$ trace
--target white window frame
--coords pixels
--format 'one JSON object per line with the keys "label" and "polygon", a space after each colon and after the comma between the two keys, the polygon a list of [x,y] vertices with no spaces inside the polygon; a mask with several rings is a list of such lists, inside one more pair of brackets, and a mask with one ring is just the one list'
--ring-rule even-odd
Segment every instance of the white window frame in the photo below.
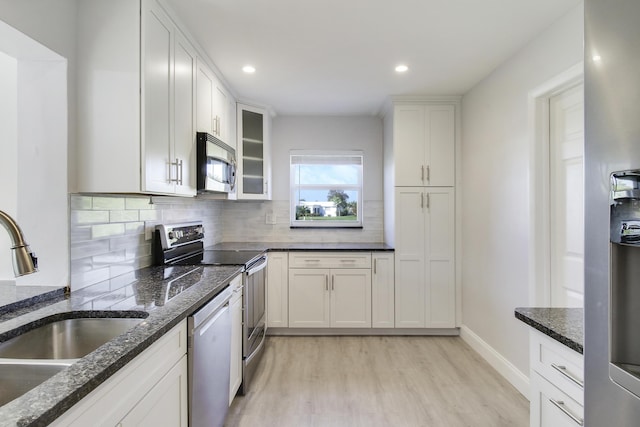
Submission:
{"label": "white window frame", "polygon": [[[364,152],[359,150],[290,150],[289,162],[290,176],[290,226],[293,228],[363,228],[363,204],[364,182]],[[336,221],[323,220],[296,220],[296,203],[297,199],[296,194],[301,188],[311,190],[315,188],[320,189],[325,189],[329,188],[346,191],[357,191],[358,196],[357,203],[357,221],[335,220]],[[296,181],[292,161],[294,156],[313,156],[360,157],[360,171],[358,179],[358,184],[353,185],[318,184],[300,186],[295,184]]]}

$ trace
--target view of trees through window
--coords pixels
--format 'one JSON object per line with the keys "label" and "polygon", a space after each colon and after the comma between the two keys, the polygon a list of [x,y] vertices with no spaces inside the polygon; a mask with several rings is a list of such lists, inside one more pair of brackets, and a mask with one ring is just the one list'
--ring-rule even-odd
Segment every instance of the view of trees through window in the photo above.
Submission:
{"label": "view of trees through window", "polygon": [[349,153],[323,154],[303,154],[291,155],[291,225],[302,226],[361,226],[361,213],[359,207],[361,203],[362,187],[362,155]]}

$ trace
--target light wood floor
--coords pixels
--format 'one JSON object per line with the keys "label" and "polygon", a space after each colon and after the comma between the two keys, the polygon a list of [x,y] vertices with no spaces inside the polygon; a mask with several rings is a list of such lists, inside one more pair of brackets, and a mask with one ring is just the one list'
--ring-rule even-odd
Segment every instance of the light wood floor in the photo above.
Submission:
{"label": "light wood floor", "polygon": [[265,353],[251,390],[247,395],[236,397],[228,415],[226,426],[331,427],[420,426],[447,427],[470,426],[476,427],[515,426],[529,426],[529,402],[458,337],[268,337]]}

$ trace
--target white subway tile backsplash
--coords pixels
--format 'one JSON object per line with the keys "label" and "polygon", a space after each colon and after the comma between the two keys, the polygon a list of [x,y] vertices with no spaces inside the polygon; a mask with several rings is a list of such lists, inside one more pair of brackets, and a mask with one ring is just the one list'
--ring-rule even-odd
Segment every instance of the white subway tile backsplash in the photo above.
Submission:
{"label": "white subway tile backsplash", "polygon": [[71,224],[96,224],[109,222],[109,211],[78,210],[73,210],[75,211],[71,211],[70,220],[71,218]]}
{"label": "white subway tile backsplash", "polygon": [[72,195],[70,201],[70,208],[73,212],[73,210],[83,210],[92,209],[92,202],[93,198],[90,196]]}
{"label": "white subway tile backsplash", "polygon": [[71,246],[70,256],[71,260],[75,260],[101,254],[106,253],[110,250],[109,240],[100,240],[78,241],[74,242],[72,239]]}
{"label": "white subway tile backsplash", "polygon": [[91,228],[91,237],[93,240],[102,238],[116,236],[125,234],[125,225],[121,223],[114,223],[112,224],[105,224],[93,225]]}
{"label": "white subway tile backsplash", "polygon": [[127,197],[125,200],[125,208],[131,210],[152,210],[156,209],[156,205],[150,202],[151,197]]}
{"label": "white subway tile backsplash", "polygon": [[142,221],[159,221],[161,218],[161,211],[157,210],[140,210],[139,213],[139,220]]}
{"label": "white subway tile backsplash", "polygon": [[113,223],[122,222],[130,222],[139,221],[139,212],[136,210],[115,210],[109,212],[109,222]]}
{"label": "white subway tile backsplash", "polygon": [[[205,199],[152,196],[153,204],[149,204],[150,196],[83,195],[71,195],[70,201],[71,213],[71,289],[79,289],[111,279],[116,286],[121,281],[128,283],[135,279],[135,270],[152,265],[152,240],[148,240],[157,224],[201,220],[205,228],[205,247],[224,241],[283,242],[383,242],[383,201],[367,201],[363,203],[364,213],[364,228],[359,230],[291,229],[289,225],[289,201],[245,201],[239,202]],[[267,213],[276,215],[276,225],[266,224],[265,218]]]}
{"label": "white subway tile backsplash", "polygon": [[95,210],[125,210],[125,197],[117,196],[99,197],[93,196],[92,208]]}

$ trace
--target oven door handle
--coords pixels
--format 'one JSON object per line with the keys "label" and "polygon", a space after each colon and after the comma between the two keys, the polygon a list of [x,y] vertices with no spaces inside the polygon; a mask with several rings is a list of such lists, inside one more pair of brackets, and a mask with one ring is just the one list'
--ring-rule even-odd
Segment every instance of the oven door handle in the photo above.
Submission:
{"label": "oven door handle", "polygon": [[249,276],[254,274],[262,270],[267,267],[267,263],[266,260],[267,260],[266,256],[262,258],[264,260],[258,266],[250,269],[246,271],[246,275]]}

